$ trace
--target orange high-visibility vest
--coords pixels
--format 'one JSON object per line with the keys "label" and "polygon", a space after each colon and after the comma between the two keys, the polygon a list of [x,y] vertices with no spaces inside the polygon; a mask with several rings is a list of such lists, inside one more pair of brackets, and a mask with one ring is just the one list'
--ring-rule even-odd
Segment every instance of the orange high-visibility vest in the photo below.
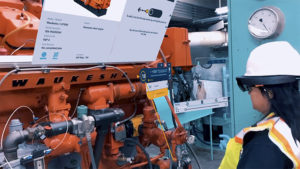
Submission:
{"label": "orange high-visibility vest", "polygon": [[243,139],[246,134],[250,132],[255,132],[260,131],[269,130],[268,135],[270,139],[294,164],[294,169],[300,169],[300,144],[298,140],[294,141],[290,127],[284,122],[284,120],[279,117],[271,117],[275,115],[272,113],[266,118],[258,123],[257,122],[257,126],[245,128],[237,134],[234,138],[229,141],[228,146],[231,146],[226,149],[226,152],[219,169],[233,169],[237,168],[238,162],[240,157],[240,153],[236,153],[242,151]]}

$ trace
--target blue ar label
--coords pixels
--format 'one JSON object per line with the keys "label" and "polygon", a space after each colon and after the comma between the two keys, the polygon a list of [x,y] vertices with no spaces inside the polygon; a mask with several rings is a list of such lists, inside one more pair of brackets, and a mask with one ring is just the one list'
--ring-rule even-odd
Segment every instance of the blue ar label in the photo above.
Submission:
{"label": "blue ar label", "polygon": [[169,63],[168,62],[166,66],[164,66],[164,63],[158,63],[157,68],[145,68],[141,70],[139,74],[140,80],[143,83],[148,83],[160,81],[169,80],[171,79],[171,64]]}

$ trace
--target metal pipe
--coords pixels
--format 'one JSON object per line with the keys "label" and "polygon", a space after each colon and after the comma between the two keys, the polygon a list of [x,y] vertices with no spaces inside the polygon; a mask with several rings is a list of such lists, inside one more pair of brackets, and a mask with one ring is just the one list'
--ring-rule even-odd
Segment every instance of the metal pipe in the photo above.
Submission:
{"label": "metal pipe", "polygon": [[[105,109],[101,110],[90,110],[90,112],[95,120],[95,125],[97,133],[95,145],[94,150],[94,159],[96,164],[96,168],[99,168],[99,164],[100,162],[104,144],[106,134],[107,134],[110,127],[112,123],[116,122],[123,118],[125,114],[125,112],[120,109]],[[91,164],[90,169],[92,169],[93,166]]]}
{"label": "metal pipe", "polygon": [[73,131],[73,125],[72,121],[67,121],[62,122],[52,123],[50,124],[51,130],[46,130],[46,133],[45,133],[47,137],[57,136],[58,135],[68,132],[68,133],[72,133]]}
{"label": "metal pipe", "polygon": [[4,142],[3,148],[4,154],[8,161],[12,161],[18,159],[17,154],[18,145],[22,143],[27,140],[29,136],[29,132],[26,130],[22,130],[24,131],[15,131],[10,133],[6,138]]}
{"label": "metal pipe", "polygon": [[[100,128],[97,128],[97,134],[95,143],[94,154],[94,159],[96,164],[96,168],[99,168],[99,164],[101,159],[101,156],[104,144],[105,136],[107,134],[107,130],[104,130]],[[92,169],[92,165],[91,164],[90,169]],[[105,129],[107,129],[106,127]]]}
{"label": "metal pipe", "polygon": [[97,110],[107,108],[109,107],[109,103],[113,103],[116,100],[120,100],[133,98],[146,95],[146,86],[139,82],[133,83],[133,84],[135,91],[136,92],[131,92],[131,86],[128,84],[122,84],[112,85],[114,84],[96,86],[90,87],[83,93],[83,100],[89,103],[88,105],[89,109],[93,110]]}
{"label": "metal pipe", "polygon": [[181,128],[183,127],[176,113],[175,112],[174,108],[168,96],[165,96],[165,98],[171,110],[173,117],[174,115],[175,120],[177,123],[178,127],[182,127]]}
{"label": "metal pipe", "polygon": [[212,130],[212,115],[209,115],[209,119],[210,123],[209,121],[210,125],[209,123],[210,133],[210,146],[211,156],[211,160],[215,159],[213,157],[213,145]]}
{"label": "metal pipe", "polygon": [[208,24],[217,22],[223,20],[228,20],[228,15],[226,14],[227,15],[222,15],[209,18],[207,18],[196,20],[192,23],[196,25],[199,24]]}
{"label": "metal pipe", "polygon": [[190,44],[191,48],[202,46],[212,47],[216,46],[220,46],[228,42],[228,34],[227,32],[219,31],[212,31],[210,32],[197,32],[189,33],[189,40],[191,41]]}
{"label": "metal pipe", "polygon": [[92,144],[91,137],[90,133],[86,133],[86,135],[88,146],[90,156],[92,165],[92,169],[97,169],[97,165],[96,165],[94,156]]}
{"label": "metal pipe", "polygon": [[[39,136],[33,134],[36,133],[40,133],[41,135],[45,134],[48,137],[55,136],[66,132],[66,126],[68,125],[70,130],[68,132],[72,132],[72,123],[73,122],[70,121],[66,122],[52,123],[50,124],[51,128],[52,129],[46,130],[42,126],[38,126],[33,128],[28,128],[24,130],[19,130],[11,132],[6,138],[4,142],[3,147],[4,154],[8,161],[12,161],[18,159],[17,153],[18,147],[18,145],[26,141],[33,139],[40,139]],[[39,131],[41,132],[36,132]]]}

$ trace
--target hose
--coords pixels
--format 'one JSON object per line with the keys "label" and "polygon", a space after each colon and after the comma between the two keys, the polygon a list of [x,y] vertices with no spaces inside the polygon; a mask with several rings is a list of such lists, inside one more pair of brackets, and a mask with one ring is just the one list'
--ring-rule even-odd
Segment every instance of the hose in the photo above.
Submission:
{"label": "hose", "polygon": [[22,16],[23,14],[26,18],[27,16],[27,22],[23,25],[14,30],[10,32],[6,35],[5,36],[2,40],[1,45],[2,45],[4,46],[6,41],[8,37],[18,32],[23,29],[29,25],[31,21],[31,17],[28,15],[27,15],[25,11],[22,11],[21,15],[22,18],[24,16]]}
{"label": "hose", "polygon": [[90,133],[86,133],[86,135],[88,146],[90,156],[91,160],[92,166],[93,169],[97,169],[94,156],[92,145],[91,141],[91,137]]}
{"label": "hose", "polygon": [[200,169],[201,169],[200,163],[195,152],[194,151],[190,146],[188,143],[185,143],[188,148],[194,157],[194,159],[195,159],[197,164],[199,168]]}
{"label": "hose", "polygon": [[149,154],[147,152],[143,146],[137,141],[133,139],[129,138],[126,138],[125,141],[131,142],[138,146],[143,151],[146,156],[148,163],[149,169],[153,169]]}

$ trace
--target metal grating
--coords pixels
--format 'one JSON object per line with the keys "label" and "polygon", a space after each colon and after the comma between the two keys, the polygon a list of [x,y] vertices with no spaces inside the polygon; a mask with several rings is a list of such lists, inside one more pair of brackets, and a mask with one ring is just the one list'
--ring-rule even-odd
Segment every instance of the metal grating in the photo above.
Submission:
{"label": "metal grating", "polygon": [[179,1],[178,1],[175,7],[175,9],[172,16],[172,21],[179,22],[193,23],[193,21],[201,19],[210,17],[215,16],[214,9],[211,9],[195,5],[192,4]]}

